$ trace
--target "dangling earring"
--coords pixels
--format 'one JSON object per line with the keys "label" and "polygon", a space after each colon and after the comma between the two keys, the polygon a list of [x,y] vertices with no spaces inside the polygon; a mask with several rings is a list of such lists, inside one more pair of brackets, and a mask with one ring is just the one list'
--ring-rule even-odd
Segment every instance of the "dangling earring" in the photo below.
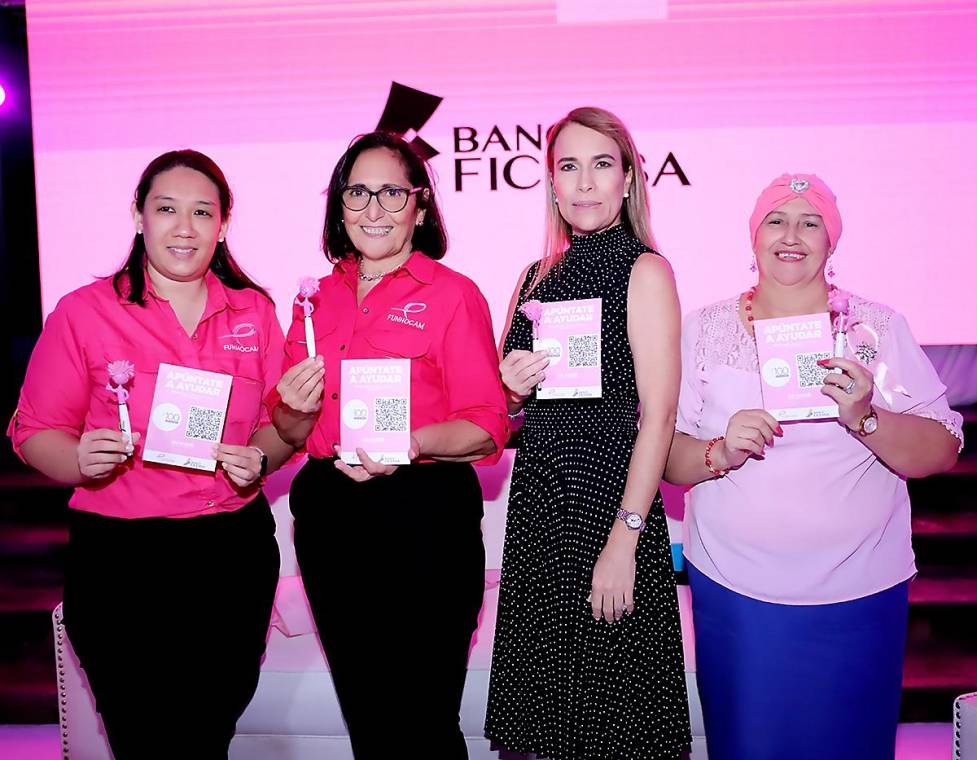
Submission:
{"label": "dangling earring", "polygon": [[826,275],[828,278],[832,278],[836,275],[833,267],[833,263],[831,260],[831,256],[829,253],[829,257],[826,271]]}
{"label": "dangling earring", "polygon": [[750,270],[751,272],[756,273],[758,268],[757,269],[757,265],[756,256],[754,255],[751,261]]}

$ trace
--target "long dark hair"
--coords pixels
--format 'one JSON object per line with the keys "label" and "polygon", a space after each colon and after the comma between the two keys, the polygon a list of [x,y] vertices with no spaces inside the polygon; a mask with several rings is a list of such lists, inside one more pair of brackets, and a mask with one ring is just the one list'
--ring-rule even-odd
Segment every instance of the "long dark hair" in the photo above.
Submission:
{"label": "long dark hair", "polygon": [[[137,210],[142,212],[153,181],[160,174],[178,167],[189,168],[206,176],[217,188],[219,197],[221,221],[228,219],[233,203],[233,197],[224,174],[214,161],[204,154],[194,150],[185,149],[167,152],[153,159],[144,170],[136,187],[134,199]],[[146,251],[143,235],[135,234],[126,260],[122,266],[112,277],[113,286],[118,296],[136,304],[145,305],[145,275]],[[230,252],[226,240],[217,243],[209,268],[227,287],[236,290],[252,289],[272,301],[266,290],[249,278],[234,259]],[[127,282],[128,287],[124,291],[123,284]]]}
{"label": "long dark hair", "polygon": [[434,186],[425,161],[409,144],[397,135],[383,131],[376,131],[355,137],[333,171],[327,191],[326,209],[322,240],[323,250],[329,260],[335,262],[346,259],[355,259],[358,254],[345,228],[343,217],[342,195],[347,185],[352,168],[356,160],[363,152],[378,148],[386,148],[396,153],[404,167],[412,187],[422,188],[428,192],[419,192],[414,195],[418,208],[426,210],[422,224],[414,228],[412,246],[432,259],[441,259],[447,251],[447,238],[442,217],[435,198]]}

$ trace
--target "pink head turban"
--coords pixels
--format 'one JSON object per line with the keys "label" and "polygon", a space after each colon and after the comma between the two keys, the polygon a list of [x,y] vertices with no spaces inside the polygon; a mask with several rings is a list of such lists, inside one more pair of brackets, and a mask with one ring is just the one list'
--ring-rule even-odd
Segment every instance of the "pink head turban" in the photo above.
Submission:
{"label": "pink head turban", "polygon": [[814,174],[783,174],[773,181],[759,196],[749,222],[751,243],[755,245],[757,231],[765,216],[780,206],[796,198],[802,198],[809,202],[823,219],[828,236],[830,249],[834,251],[842,231],[842,223],[835,196],[828,186]]}

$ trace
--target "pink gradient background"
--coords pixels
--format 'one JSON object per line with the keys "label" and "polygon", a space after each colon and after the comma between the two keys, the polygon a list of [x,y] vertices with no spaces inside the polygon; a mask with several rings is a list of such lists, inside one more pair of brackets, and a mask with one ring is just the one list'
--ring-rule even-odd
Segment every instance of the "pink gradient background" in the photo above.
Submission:
{"label": "pink gradient background", "polygon": [[[472,126],[484,137],[495,124],[511,140],[517,123],[534,133],[577,104],[609,107],[630,125],[652,175],[671,151],[693,184],[666,177],[652,191],[653,225],[660,244],[676,270],[684,311],[730,295],[751,283],[747,220],[758,191],[782,171],[811,171],[823,177],[838,195],[846,228],[835,260],[839,284],[904,312],[921,343],[977,343],[977,299],[970,295],[977,271],[972,232],[977,195],[977,2],[764,1],[729,3],[684,1],[608,4],[590,0],[326,3],[249,0],[208,2],[27,0],[44,309],[48,313],[61,295],[120,264],[133,233],[128,207],[139,172],[154,155],[175,147],[196,147],[215,158],[228,175],[237,199],[229,242],[247,271],[272,289],[285,323],[299,276],[329,271],[318,247],[325,187],[332,167],[352,135],[375,127],[393,80],[445,98],[419,135],[442,153],[433,160],[452,244],[446,263],[475,278],[490,302],[498,332],[519,270],[540,253],[543,190],[488,189],[487,176],[466,178],[466,191],[454,190],[453,127]],[[517,164],[516,178],[529,182],[542,170],[525,159]],[[464,157],[511,157],[497,146]],[[613,17],[596,15],[613,4]]]}

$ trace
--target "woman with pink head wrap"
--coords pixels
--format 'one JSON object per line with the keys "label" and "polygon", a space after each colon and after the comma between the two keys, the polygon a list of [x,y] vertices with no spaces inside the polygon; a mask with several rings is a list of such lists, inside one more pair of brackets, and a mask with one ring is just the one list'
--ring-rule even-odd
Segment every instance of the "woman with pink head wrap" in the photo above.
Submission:
{"label": "woman with pink head wrap", "polygon": [[[954,464],[962,443],[961,416],[948,408],[943,384],[914,340],[903,317],[887,307],[828,284],[843,225],[835,196],[823,180],[812,174],[783,174],[761,192],[749,221],[757,283],[745,292],[692,313],[683,324],[683,376],[675,434],[664,477],[672,482],[692,486],[685,521],[684,551],[688,563],[696,632],[697,674],[710,760],[892,759],[899,711],[910,577],[915,574],[906,479],[941,472]],[[764,409],[753,321],[828,312],[834,316],[835,357],[821,361],[821,392],[839,407],[837,419],[782,422]]]}
{"label": "woman with pink head wrap", "polygon": [[759,196],[749,222],[751,242],[756,245],[757,233],[761,224],[769,213],[783,205],[795,200],[803,200],[821,217],[827,237],[830,254],[836,247],[842,231],[842,222],[835,195],[821,179],[812,174],[792,174],[784,173],[773,181]]}

